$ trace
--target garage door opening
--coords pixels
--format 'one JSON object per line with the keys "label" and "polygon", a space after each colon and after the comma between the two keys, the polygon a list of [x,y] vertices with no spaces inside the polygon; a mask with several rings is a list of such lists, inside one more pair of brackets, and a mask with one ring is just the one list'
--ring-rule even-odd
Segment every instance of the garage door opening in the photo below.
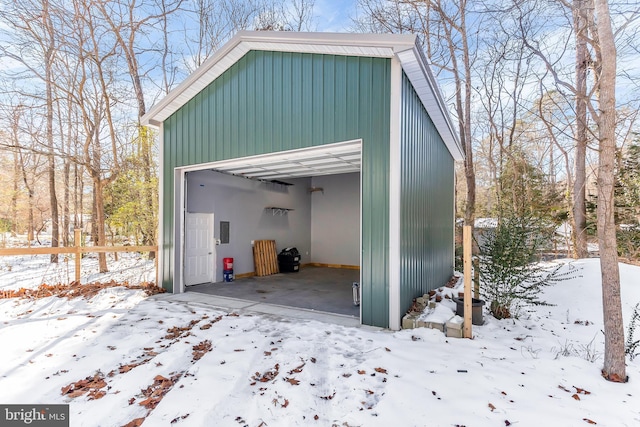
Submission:
{"label": "garage door opening", "polygon": [[[359,317],[360,311],[353,301],[353,283],[360,283],[361,247],[361,182],[360,175],[361,141],[350,141],[335,144],[206,164],[183,171],[184,207],[184,219],[200,213],[215,217],[212,236],[208,236],[214,245],[212,253],[216,266],[213,280],[196,283],[183,281],[184,290],[267,303],[329,312]],[[255,273],[252,245],[258,240],[275,240],[277,252],[294,246],[301,255],[300,271],[257,277]],[[202,237],[187,232],[183,218],[183,242],[184,252],[182,278],[193,277],[192,266],[199,264],[187,260],[187,249],[197,241],[202,245]],[[223,282],[222,258],[233,258],[234,282]]]}

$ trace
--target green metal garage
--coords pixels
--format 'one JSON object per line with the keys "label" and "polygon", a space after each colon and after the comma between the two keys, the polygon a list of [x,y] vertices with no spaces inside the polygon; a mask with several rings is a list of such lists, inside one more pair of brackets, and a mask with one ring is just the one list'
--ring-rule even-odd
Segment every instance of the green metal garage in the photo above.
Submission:
{"label": "green metal garage", "polygon": [[268,32],[240,32],[143,117],[143,124],[159,129],[161,173],[160,180],[159,268],[163,287],[172,292],[183,292],[193,282],[221,281],[221,257],[233,257],[235,274],[248,275],[253,273],[252,241],[273,238],[281,248],[297,246],[304,262],[360,268],[361,323],[399,330],[401,318],[415,297],[444,284],[452,276],[454,261],[454,162],[464,157],[448,112],[415,35]]}

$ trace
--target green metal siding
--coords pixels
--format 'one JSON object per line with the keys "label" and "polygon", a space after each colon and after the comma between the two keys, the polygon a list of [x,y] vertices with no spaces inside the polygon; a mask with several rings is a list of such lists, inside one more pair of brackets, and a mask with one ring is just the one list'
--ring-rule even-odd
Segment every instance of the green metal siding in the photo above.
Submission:
{"label": "green metal siding", "polygon": [[403,314],[412,305],[412,299],[445,284],[453,273],[454,181],[454,161],[406,75],[403,72],[401,110],[401,277],[400,307]]}
{"label": "green metal siding", "polygon": [[362,138],[362,284],[362,323],[384,327],[388,327],[388,206],[390,71],[390,59],[310,54],[251,51],[164,122],[164,184],[163,265],[162,280],[164,289],[173,290],[174,168],[189,165],[313,146]]}

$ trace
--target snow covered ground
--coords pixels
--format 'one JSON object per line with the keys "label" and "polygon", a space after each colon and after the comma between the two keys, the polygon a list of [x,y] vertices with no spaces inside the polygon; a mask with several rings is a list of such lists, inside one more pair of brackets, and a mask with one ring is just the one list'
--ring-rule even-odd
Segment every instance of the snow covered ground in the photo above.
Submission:
{"label": "snow covered ground", "polygon": [[[147,298],[143,292],[118,287],[106,289],[90,299],[0,299],[0,403],[70,404],[71,426],[171,426],[501,426],[580,425],[640,426],[640,357],[628,363],[629,383],[615,384],[602,380],[603,328],[598,259],[573,261],[563,268],[575,268],[574,277],[546,289],[544,299],[557,305],[530,308],[517,320],[497,320],[485,314],[485,326],[474,326],[474,340],[448,338],[438,331],[425,328],[392,332],[368,327],[352,328],[313,321],[288,321],[265,315],[226,312],[206,305],[175,302],[168,293]],[[24,261],[0,258],[0,289],[39,285],[53,269],[46,262]],[[621,264],[622,296],[626,330],[633,308],[640,300],[640,267]],[[149,262],[135,268],[131,259],[117,279],[132,281],[154,272]],[[453,302],[444,300],[440,309],[453,309]]]}

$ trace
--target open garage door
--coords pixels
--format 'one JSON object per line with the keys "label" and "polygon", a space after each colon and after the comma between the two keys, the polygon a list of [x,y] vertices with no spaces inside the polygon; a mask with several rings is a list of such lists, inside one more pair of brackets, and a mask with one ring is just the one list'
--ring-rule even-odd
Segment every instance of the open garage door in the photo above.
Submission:
{"label": "open garage door", "polygon": [[[344,290],[344,304],[350,307],[349,314],[359,316],[359,307],[353,307],[352,286],[354,282],[360,283],[361,245],[361,181],[360,177],[361,141],[350,141],[316,147],[242,158],[201,165],[186,172],[186,193],[184,205],[187,212],[211,213],[215,215],[214,236],[219,240],[223,221],[229,234],[229,241],[216,246],[217,258],[234,258],[234,272],[237,280],[252,277],[255,270],[251,243],[256,240],[275,240],[278,251],[288,247],[296,247],[302,256],[301,263],[303,267],[316,268],[321,275],[321,268],[345,269],[344,274],[330,273],[340,281],[338,286]],[[315,281],[307,274],[285,273],[288,292],[294,292],[296,277],[300,277],[300,286],[305,286],[305,295],[300,297],[301,307],[319,309],[302,299],[321,297],[321,289],[317,287],[317,292],[307,292],[315,286],[326,286],[327,274]],[[276,292],[275,288],[266,288],[258,298],[272,301],[266,293]],[[222,283],[221,266],[214,282]],[[295,297],[279,301],[283,305],[289,305]],[[323,312],[329,306],[325,303],[321,303]],[[187,277],[189,272],[185,271],[183,277]]]}
{"label": "open garage door", "polygon": [[212,163],[210,169],[248,178],[267,180],[280,179],[359,172],[361,164],[361,140],[356,140],[301,149],[223,161]]}

